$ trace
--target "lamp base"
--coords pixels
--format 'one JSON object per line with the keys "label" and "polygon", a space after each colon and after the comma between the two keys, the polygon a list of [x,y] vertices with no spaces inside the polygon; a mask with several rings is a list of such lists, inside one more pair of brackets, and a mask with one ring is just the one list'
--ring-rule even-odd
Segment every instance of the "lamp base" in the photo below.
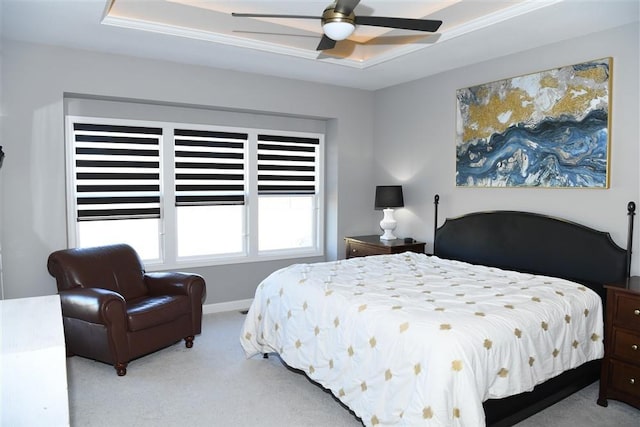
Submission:
{"label": "lamp base", "polygon": [[394,235],[392,231],[385,231],[385,233],[384,234],[380,236],[380,240],[396,240],[397,238],[398,237]]}
{"label": "lamp base", "polygon": [[384,234],[380,236],[380,240],[394,240],[398,238],[393,234],[393,231],[396,227],[397,223],[393,215],[394,210],[390,208],[383,209],[384,216],[380,223],[381,230],[384,230]]}

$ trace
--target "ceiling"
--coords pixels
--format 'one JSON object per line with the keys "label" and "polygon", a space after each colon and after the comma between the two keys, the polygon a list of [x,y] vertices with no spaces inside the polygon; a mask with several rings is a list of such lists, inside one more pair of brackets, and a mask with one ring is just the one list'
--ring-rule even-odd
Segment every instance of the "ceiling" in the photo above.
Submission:
{"label": "ceiling", "polygon": [[436,34],[365,26],[359,26],[349,39],[338,43],[335,49],[321,52],[315,51],[323,32],[319,19],[264,19],[232,17],[231,12],[319,16],[331,1],[299,0],[290,1],[244,0],[223,1],[209,0],[1,0],[0,5],[3,38],[165,60],[291,78],[368,90],[374,90],[551,43],[640,21],[640,0],[452,0],[392,1],[364,0],[354,9],[357,16],[387,16],[443,20],[443,24]]}

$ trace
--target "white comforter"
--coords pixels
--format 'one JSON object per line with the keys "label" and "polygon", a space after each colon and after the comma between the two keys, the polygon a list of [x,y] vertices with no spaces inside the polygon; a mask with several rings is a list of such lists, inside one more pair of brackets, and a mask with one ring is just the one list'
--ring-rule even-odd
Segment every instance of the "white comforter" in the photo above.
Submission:
{"label": "white comforter", "polygon": [[313,264],[298,264],[276,271],[260,284],[242,330],[240,340],[247,356],[276,351],[289,366],[304,371],[309,377],[329,390],[358,415],[366,426],[481,426],[485,424],[482,402],[487,399],[504,397],[532,389],[537,384],[586,362],[603,356],[603,317],[600,297],[586,287],[560,279],[519,273],[408,253],[377,256]]}

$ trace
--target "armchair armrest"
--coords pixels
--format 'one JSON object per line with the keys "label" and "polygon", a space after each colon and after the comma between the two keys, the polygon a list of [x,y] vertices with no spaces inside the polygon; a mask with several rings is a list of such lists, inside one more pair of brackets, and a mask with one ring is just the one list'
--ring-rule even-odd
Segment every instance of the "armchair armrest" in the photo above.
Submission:
{"label": "armchair armrest", "polygon": [[80,287],[59,292],[63,316],[74,318],[97,324],[110,324],[114,322],[115,318],[120,318],[124,321],[126,310],[126,306],[124,298],[119,294],[110,290],[98,288],[78,288]]}
{"label": "armchair armrest", "polygon": [[206,300],[206,287],[203,277],[197,274],[181,272],[153,272],[144,274],[144,280],[150,295],[196,295],[201,292],[201,304]]}

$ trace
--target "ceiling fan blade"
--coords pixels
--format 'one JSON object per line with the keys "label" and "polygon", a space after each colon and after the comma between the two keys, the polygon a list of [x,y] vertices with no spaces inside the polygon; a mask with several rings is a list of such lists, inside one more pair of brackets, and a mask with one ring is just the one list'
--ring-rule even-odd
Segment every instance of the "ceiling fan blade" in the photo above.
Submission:
{"label": "ceiling fan blade", "polygon": [[278,18],[309,19],[321,19],[320,16],[296,15],[291,15],[269,14],[243,13],[237,13],[233,12],[231,15],[235,17],[259,18]]}
{"label": "ceiling fan blade", "polygon": [[336,46],[336,41],[330,38],[325,35],[323,35],[319,44],[316,49],[316,50],[320,51],[321,50],[327,50],[332,49]]}
{"label": "ceiling fan blade", "polygon": [[340,13],[346,15],[350,15],[358,4],[359,4],[360,0],[338,0],[336,1],[336,5],[334,8],[334,12]]}
{"label": "ceiling fan blade", "polygon": [[369,16],[356,16],[355,21],[356,25],[364,25],[384,27],[399,29],[403,29],[420,31],[435,32],[438,30],[443,21],[437,20],[415,19],[407,18],[383,17]]}

